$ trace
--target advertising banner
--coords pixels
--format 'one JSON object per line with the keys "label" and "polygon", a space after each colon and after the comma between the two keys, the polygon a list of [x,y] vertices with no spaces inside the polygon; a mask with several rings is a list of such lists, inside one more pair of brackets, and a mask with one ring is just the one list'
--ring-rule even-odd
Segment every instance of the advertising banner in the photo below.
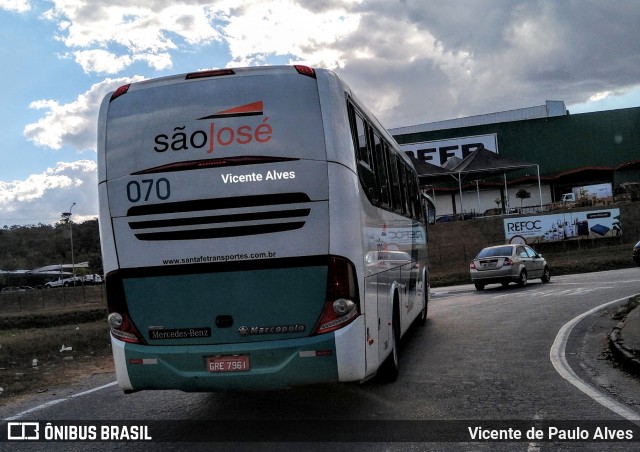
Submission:
{"label": "advertising banner", "polygon": [[456,157],[463,159],[474,151],[481,149],[486,149],[498,154],[497,134],[487,134],[476,136],[456,138],[434,141],[400,144],[401,149],[418,160],[438,166],[442,166],[450,157]]}
{"label": "advertising banner", "polygon": [[504,219],[505,239],[510,243],[525,243],[529,244],[585,238],[596,238],[613,237],[622,235],[622,228],[619,209],[605,209],[600,210],[577,212],[571,212]]}

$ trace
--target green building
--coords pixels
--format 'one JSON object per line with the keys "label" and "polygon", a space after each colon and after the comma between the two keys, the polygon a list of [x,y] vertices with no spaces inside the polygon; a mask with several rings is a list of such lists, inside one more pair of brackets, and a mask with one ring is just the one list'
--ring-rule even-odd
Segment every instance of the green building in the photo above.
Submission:
{"label": "green building", "polygon": [[[430,173],[421,164],[433,165],[453,169],[460,160],[483,148],[495,152],[498,158],[525,163],[521,169],[498,172],[480,172],[463,175],[460,182],[453,176],[449,181],[446,176],[421,178],[421,182],[435,195],[438,214],[477,212],[482,213],[493,208],[542,206],[559,201],[564,193],[576,192],[576,188],[600,184],[611,184],[612,195],[622,196],[635,193],[640,182],[640,107],[580,114],[570,114],[562,101],[547,101],[546,105],[389,130],[404,150],[415,159],[420,172]],[[523,189],[530,193],[530,198],[517,199],[514,194]],[[462,188],[462,206],[459,188]]]}

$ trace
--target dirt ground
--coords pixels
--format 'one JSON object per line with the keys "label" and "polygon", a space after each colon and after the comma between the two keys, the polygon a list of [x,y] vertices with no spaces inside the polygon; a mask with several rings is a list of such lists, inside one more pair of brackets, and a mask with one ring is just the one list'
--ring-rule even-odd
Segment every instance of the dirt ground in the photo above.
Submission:
{"label": "dirt ground", "polygon": [[[113,373],[114,369],[110,346],[109,332],[106,320],[106,309],[95,309],[95,307],[76,307],[66,310],[58,310],[34,314],[31,319],[23,314],[12,316],[7,314],[0,319],[4,327],[0,331],[0,405],[12,404],[32,395],[46,393],[61,385],[67,385],[76,383],[91,375]],[[44,324],[42,318],[47,318],[48,322]]]}
{"label": "dirt ground", "polygon": [[25,392],[46,392],[51,388],[64,383],[71,383],[91,374],[114,372],[113,359],[110,353],[106,355],[88,356],[70,361],[50,361],[38,366],[18,366],[0,369],[0,378],[3,382],[1,397],[10,397],[19,395]]}
{"label": "dirt ground", "polygon": [[[0,395],[0,405],[10,405],[17,404],[37,394],[55,393],[57,389],[63,386],[67,387],[79,383],[88,377],[100,374],[109,374],[114,373],[113,359],[110,354],[106,356],[95,356],[71,362],[48,364],[40,369],[28,368],[19,369],[15,367],[8,372],[5,380],[4,370],[0,371],[0,379],[11,382]],[[23,373],[23,376],[16,377],[16,373]]]}

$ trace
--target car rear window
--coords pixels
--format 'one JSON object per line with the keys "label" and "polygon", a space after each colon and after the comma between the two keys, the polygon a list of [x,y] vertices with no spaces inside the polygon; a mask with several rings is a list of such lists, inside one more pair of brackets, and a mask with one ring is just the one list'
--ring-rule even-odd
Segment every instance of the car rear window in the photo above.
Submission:
{"label": "car rear window", "polygon": [[509,246],[502,246],[504,247],[492,248],[488,248],[481,250],[477,257],[478,258],[494,257],[501,256],[511,256],[513,247]]}

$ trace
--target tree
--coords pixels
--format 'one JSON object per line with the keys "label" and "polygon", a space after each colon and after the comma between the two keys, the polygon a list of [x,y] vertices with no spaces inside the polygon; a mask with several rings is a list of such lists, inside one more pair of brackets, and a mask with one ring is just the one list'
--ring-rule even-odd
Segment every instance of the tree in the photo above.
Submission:
{"label": "tree", "polygon": [[516,198],[520,199],[521,201],[521,207],[522,209],[524,199],[528,199],[531,197],[531,193],[526,190],[527,189],[521,188],[516,194]]}
{"label": "tree", "polygon": [[[67,223],[58,223],[53,226],[44,224],[21,226],[13,226],[0,229],[0,269],[5,270],[31,269],[48,265],[71,263],[69,227]],[[102,263],[100,247],[98,220],[90,220],[85,222],[73,224],[73,236],[75,252],[75,262],[89,261],[92,271],[102,273]]]}

